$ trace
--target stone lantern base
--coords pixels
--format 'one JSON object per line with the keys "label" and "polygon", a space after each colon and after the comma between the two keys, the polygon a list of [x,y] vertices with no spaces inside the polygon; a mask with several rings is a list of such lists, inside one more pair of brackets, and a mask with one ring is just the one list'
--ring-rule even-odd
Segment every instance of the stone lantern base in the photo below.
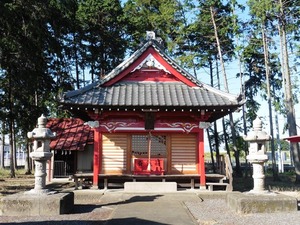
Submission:
{"label": "stone lantern base", "polygon": [[270,192],[267,194],[258,194],[260,195],[248,193],[232,192],[234,193],[228,193],[226,201],[229,208],[230,208],[238,213],[246,214],[257,213],[264,213],[285,212],[298,211],[297,199],[293,197],[281,194],[274,193]]}
{"label": "stone lantern base", "polygon": [[5,197],[2,198],[0,202],[0,216],[49,216],[65,214],[72,212],[74,205],[74,192],[64,193],[47,194],[33,195],[24,193],[20,193]]}

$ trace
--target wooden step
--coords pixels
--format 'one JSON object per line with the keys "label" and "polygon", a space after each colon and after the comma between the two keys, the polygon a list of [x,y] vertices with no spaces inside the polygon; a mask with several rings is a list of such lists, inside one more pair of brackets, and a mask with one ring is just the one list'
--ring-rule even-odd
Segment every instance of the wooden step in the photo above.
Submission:
{"label": "wooden step", "polygon": [[205,184],[208,186],[208,190],[211,191],[213,191],[213,187],[216,186],[226,186],[226,192],[227,190],[228,185],[229,187],[229,183],[221,183],[213,182],[209,182]]}

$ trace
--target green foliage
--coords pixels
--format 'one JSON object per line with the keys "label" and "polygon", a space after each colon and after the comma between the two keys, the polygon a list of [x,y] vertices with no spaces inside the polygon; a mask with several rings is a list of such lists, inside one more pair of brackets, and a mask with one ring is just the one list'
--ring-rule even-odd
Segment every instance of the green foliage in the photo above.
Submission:
{"label": "green foliage", "polygon": [[0,41],[0,49],[2,54],[0,61],[1,68],[3,72],[0,78],[1,88],[2,86],[0,98],[1,107],[6,113],[2,119],[8,123],[16,122],[18,128],[23,129],[27,129],[34,126],[37,116],[48,111],[44,104],[44,99],[49,98],[49,94],[52,90],[54,82],[50,74],[47,73],[47,65],[48,63],[45,52],[45,48],[51,38],[48,33],[47,28],[48,2],[40,1],[35,1],[34,5],[28,2],[22,1],[7,1],[0,6],[4,12],[1,16],[1,27],[3,32]]}
{"label": "green foliage", "polygon": [[[135,50],[141,43],[145,38],[145,31],[155,31],[157,36],[161,38],[163,42],[162,43],[171,54],[176,50],[177,43],[182,40],[182,29],[184,29],[185,16],[185,12],[183,6],[180,1],[174,0],[156,0],[152,1],[146,0],[130,0],[125,3],[124,8],[124,13],[126,20],[128,23],[128,38],[131,50]],[[186,6],[190,4],[189,1],[185,1],[184,5]]]}
{"label": "green foliage", "polygon": [[290,151],[289,142],[284,140],[280,140],[281,151]]}
{"label": "green foliage", "polygon": [[[1,1],[0,6],[1,13],[0,17],[0,65],[1,69],[0,78],[0,96],[1,120],[8,124],[15,123],[18,131],[25,134],[35,126],[36,120],[41,114],[63,116],[65,112],[59,111],[59,98],[65,91],[72,90],[75,85],[78,89],[85,81],[80,78],[85,68],[90,68],[93,77],[96,73],[99,77],[102,71],[109,71],[123,60],[126,47],[125,37],[125,29],[120,1],[78,1],[74,0],[60,1],[56,0],[38,1],[20,1]],[[74,70],[76,75],[74,80],[73,74]]]}
{"label": "green foliage", "polygon": [[92,76],[96,75],[99,76],[109,72],[123,60],[127,44],[125,40],[126,23],[123,14],[123,10],[118,0],[106,0],[102,1],[90,0],[80,1],[76,17],[81,26],[82,33],[79,37],[85,55],[83,55],[83,64],[90,69]]}
{"label": "green foliage", "polygon": [[[186,34],[186,38],[184,42],[179,43],[179,49],[182,49],[178,53],[184,56],[186,55],[185,61],[185,65],[189,66],[193,65],[195,70],[205,67],[210,67],[213,62],[218,60],[218,53],[216,43],[215,34],[210,11],[213,7],[214,15],[217,24],[218,34],[220,41],[220,46],[223,53],[223,57],[225,61],[232,60],[234,53],[234,31],[235,27],[234,24],[235,18],[232,13],[230,3],[224,4],[223,5],[222,1],[214,0],[209,1],[198,1],[198,5],[195,14],[196,17],[195,20],[189,23],[184,30]],[[194,56],[193,64],[188,64],[189,56],[190,55]]]}

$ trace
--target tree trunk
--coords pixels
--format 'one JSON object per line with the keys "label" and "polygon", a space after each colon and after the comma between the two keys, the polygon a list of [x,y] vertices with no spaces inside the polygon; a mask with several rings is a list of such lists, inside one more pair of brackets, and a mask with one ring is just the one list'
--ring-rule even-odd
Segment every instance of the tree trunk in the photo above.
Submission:
{"label": "tree trunk", "polygon": [[[211,159],[213,168],[213,172],[216,173],[216,167],[213,152],[214,154],[213,148],[211,143],[211,139],[209,137],[210,137],[209,135],[209,131],[207,128],[207,134],[208,136],[210,149]],[[211,82],[211,86],[213,86],[214,82],[213,77],[213,70],[212,61],[210,60],[207,62],[209,63],[210,77]],[[216,140],[217,137],[215,135],[216,128],[215,126],[215,122],[214,124],[214,128],[213,132],[215,143],[217,143]],[[215,159],[218,160],[218,158]],[[218,165],[218,162],[217,163]]]}
{"label": "tree trunk", "polygon": [[75,33],[73,33],[73,49],[75,61],[75,67],[76,83],[76,88],[79,89],[80,87],[80,82],[79,71],[79,67],[77,45],[77,34]]}
{"label": "tree trunk", "polygon": [[277,181],[279,180],[278,173],[276,165],[275,152],[274,137],[273,126],[272,107],[271,95],[270,88],[270,82],[269,65],[268,46],[264,26],[262,28],[262,33],[263,45],[264,53],[265,69],[266,73],[267,91],[268,106],[269,114],[269,120],[270,126],[269,124],[270,131],[271,141],[270,139],[271,145],[272,164],[273,178],[276,182]]}
{"label": "tree trunk", "polygon": [[[285,23],[285,17],[284,10],[282,2],[282,0],[279,0],[281,13],[280,22],[281,28],[279,25],[279,30],[281,46],[282,52],[281,50],[282,65],[284,85],[285,95],[285,103],[287,114],[287,121],[289,133],[289,136],[292,136],[297,135],[297,130],[295,116],[293,99],[291,83],[289,66],[289,62],[287,46],[287,41]],[[298,143],[291,143],[290,146],[294,164],[296,174],[296,178],[295,182],[300,184],[300,151]]]}
{"label": "tree trunk", "polygon": [[13,119],[14,121],[13,112],[13,102],[12,85],[12,74],[15,74],[11,71],[9,75],[9,90],[8,94],[9,104],[9,137],[10,155],[10,177],[13,178],[15,177],[15,172],[13,148],[14,148],[13,143],[13,124],[14,126]]}
{"label": "tree trunk", "polygon": [[231,164],[232,164],[231,156],[230,154],[230,150],[229,148],[227,136],[228,136],[226,131],[225,120],[226,119],[222,118],[222,123],[224,135],[225,148],[230,160]]}
{"label": "tree trunk", "polygon": [[10,177],[13,178],[15,177],[15,173],[14,156],[14,152],[13,148],[14,150],[13,141],[13,128],[12,128],[13,126],[12,121],[10,121],[9,126],[9,138],[10,154]]}
{"label": "tree trunk", "polygon": [[216,167],[219,173],[220,165],[220,159],[219,144],[219,137],[218,133],[217,124],[218,123],[214,122],[214,136],[215,142],[216,158]]}
{"label": "tree trunk", "polygon": [[28,175],[33,173],[31,171],[30,152],[30,148],[31,148],[29,143],[27,139],[26,148],[26,154],[25,167],[25,171],[27,171],[24,173]]}
{"label": "tree trunk", "polygon": [[17,170],[17,155],[16,140],[15,127],[15,123],[13,122],[12,130],[13,134],[12,132],[13,142],[13,156],[14,164],[13,162],[14,166],[14,170]]}
{"label": "tree trunk", "polygon": [[2,122],[2,126],[1,130],[2,128],[1,135],[1,142],[0,157],[1,161],[0,162],[0,169],[3,169],[4,167],[4,155],[5,157],[4,153],[5,143],[4,126],[4,122]]}
{"label": "tree trunk", "polygon": [[[243,147],[245,154],[245,163],[244,176],[247,177],[248,177],[248,164],[246,156],[248,155],[248,144],[245,140],[243,143]],[[247,127],[246,122],[247,122],[246,118],[246,114],[245,105],[243,105],[242,108],[243,127],[243,135],[246,136],[247,136]],[[242,90],[241,91],[243,95],[243,99],[245,99],[245,82],[243,80],[243,72],[241,68],[241,62],[239,59],[239,66],[240,78]]]}
{"label": "tree trunk", "polygon": [[[218,123],[214,122],[214,129],[213,127],[214,131],[213,134],[215,142],[214,141],[215,145],[216,159],[216,166],[215,164],[213,165],[214,171],[215,173],[216,171],[216,167],[218,171],[220,164],[219,143],[219,138],[217,128],[217,124]],[[209,60],[210,72],[211,85],[213,88],[214,84],[213,73],[212,61],[210,60]],[[213,154],[213,151],[211,151],[211,154]]]}
{"label": "tree trunk", "polygon": [[[213,24],[214,28],[215,38],[216,39],[219,56],[219,58],[223,74],[224,82],[224,87],[227,92],[229,92],[227,77],[223,60],[223,56],[221,50],[221,48],[218,36],[217,28],[214,17],[214,12],[213,7],[210,7],[211,17]],[[236,140],[236,133],[234,125],[232,113],[230,113],[229,116],[230,120],[230,124],[232,135],[232,141],[234,153],[236,161],[236,168],[235,168],[237,177],[238,176],[241,176],[242,174],[240,166],[239,154],[239,150],[237,149]]]}
{"label": "tree trunk", "polygon": [[207,130],[206,128],[207,134],[207,135],[209,143],[210,148],[210,152],[212,164],[213,169],[212,167],[214,173],[216,173],[215,163],[214,159],[213,150],[210,138],[208,137],[210,137],[209,132],[208,128]]}

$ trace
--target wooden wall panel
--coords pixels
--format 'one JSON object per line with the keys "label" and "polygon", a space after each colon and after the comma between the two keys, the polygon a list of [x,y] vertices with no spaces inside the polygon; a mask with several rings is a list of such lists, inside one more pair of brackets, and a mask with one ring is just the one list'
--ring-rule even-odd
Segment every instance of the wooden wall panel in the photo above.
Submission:
{"label": "wooden wall panel", "polygon": [[84,151],[78,151],[77,154],[77,172],[81,171],[82,172],[89,172],[93,171],[93,154],[94,148],[93,150],[93,145],[87,145]]}
{"label": "wooden wall panel", "polygon": [[103,150],[102,169],[102,173],[106,174],[110,173],[115,174],[121,174],[125,172],[127,168],[127,164],[126,159],[128,142],[127,135],[128,134],[103,134]]}
{"label": "wooden wall panel", "polygon": [[196,150],[196,141],[197,139],[195,134],[172,134],[171,139],[171,159],[172,163],[171,167],[172,173],[187,174],[193,174],[197,173],[196,160],[196,155],[197,157]]}

